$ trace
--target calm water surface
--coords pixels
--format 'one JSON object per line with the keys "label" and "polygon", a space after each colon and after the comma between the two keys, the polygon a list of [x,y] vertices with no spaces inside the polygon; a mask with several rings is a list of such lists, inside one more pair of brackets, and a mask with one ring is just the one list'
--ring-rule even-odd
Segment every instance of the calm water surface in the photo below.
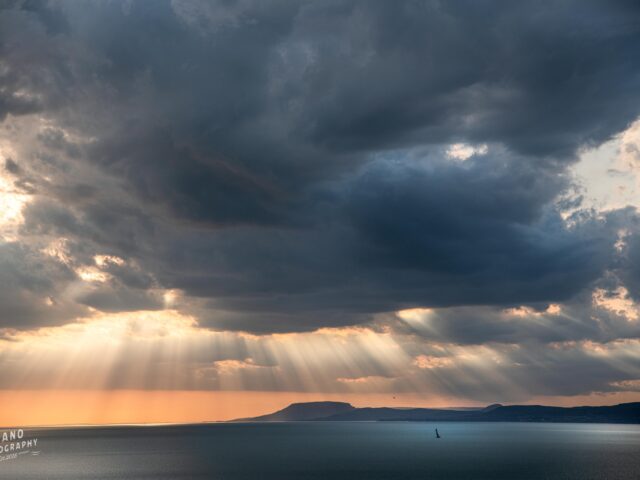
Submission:
{"label": "calm water surface", "polygon": [[[383,423],[215,424],[196,426],[131,427],[31,430],[25,432],[28,437],[38,436],[39,456],[25,455],[0,463],[0,479],[24,480],[51,479],[69,480],[82,479],[210,479],[217,480],[254,479],[367,479],[510,479],[560,480],[617,479],[640,480],[640,425],[485,423]],[[434,429],[437,425],[442,436],[441,440],[435,440]]]}

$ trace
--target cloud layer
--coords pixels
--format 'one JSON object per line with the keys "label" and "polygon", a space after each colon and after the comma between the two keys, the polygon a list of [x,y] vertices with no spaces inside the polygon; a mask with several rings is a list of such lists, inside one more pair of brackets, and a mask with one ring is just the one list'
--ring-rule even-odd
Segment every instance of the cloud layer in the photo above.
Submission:
{"label": "cloud layer", "polygon": [[[401,338],[452,345],[544,345],[549,363],[574,371],[588,367],[588,362],[557,347],[568,343],[632,341],[638,337],[637,318],[597,310],[602,303],[640,301],[640,235],[635,205],[597,210],[586,204],[571,169],[586,151],[619,138],[639,116],[640,76],[640,9],[635,2],[401,2],[208,2],[175,0],[171,2],[3,2],[0,12],[0,199],[13,216],[1,217],[0,270],[0,329],[25,330],[47,325],[62,325],[98,314],[172,309],[194,317],[202,328],[259,334],[297,332],[364,324],[392,331]],[[539,377],[539,370],[519,370],[540,389],[584,393],[634,377],[602,369],[602,382],[572,387]],[[427,325],[409,327],[394,312],[417,308],[433,309]],[[621,153],[629,166],[637,152],[630,148]],[[509,350],[510,363],[525,364],[519,354]],[[389,372],[375,370],[361,375],[385,378]],[[638,366],[638,349],[624,350]],[[432,354],[416,353],[424,366]],[[265,372],[252,363],[257,378]],[[562,315],[548,309],[560,304]]]}

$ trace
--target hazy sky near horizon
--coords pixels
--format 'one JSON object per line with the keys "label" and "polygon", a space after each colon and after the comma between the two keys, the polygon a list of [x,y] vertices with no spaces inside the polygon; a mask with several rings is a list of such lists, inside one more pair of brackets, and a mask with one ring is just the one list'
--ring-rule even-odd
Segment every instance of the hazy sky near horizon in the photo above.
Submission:
{"label": "hazy sky near horizon", "polygon": [[10,1],[0,1],[0,389],[6,394],[33,391],[291,392],[295,395],[420,398],[435,403],[529,402],[541,398],[562,403],[640,398],[640,5],[633,1],[321,1]]}

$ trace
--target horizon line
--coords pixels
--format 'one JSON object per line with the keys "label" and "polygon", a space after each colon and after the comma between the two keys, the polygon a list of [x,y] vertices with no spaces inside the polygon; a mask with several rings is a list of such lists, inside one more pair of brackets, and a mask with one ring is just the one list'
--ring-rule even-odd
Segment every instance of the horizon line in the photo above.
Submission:
{"label": "horizon line", "polygon": [[[9,430],[59,429],[82,428],[105,428],[132,427],[141,428],[171,426],[195,426],[211,424],[240,422],[246,418],[247,423],[252,423],[251,419],[260,417],[264,415],[270,415],[270,412],[252,417],[239,418],[224,420],[204,420],[193,422],[127,422],[63,424],[47,424],[23,426],[18,425],[8,426],[0,426],[0,431]],[[639,401],[601,405],[580,405],[564,406],[537,404],[503,404],[499,402],[490,403],[482,407],[439,407],[435,408],[427,407],[373,407],[369,406],[355,407],[356,409],[375,408],[385,408],[397,410],[423,409],[455,411],[458,409],[467,409],[480,410],[494,405],[502,407],[529,406],[527,407],[545,407],[565,409],[578,408],[604,408],[630,404],[640,403]],[[292,402],[273,413],[283,410],[293,405],[319,403],[344,403],[353,406],[350,402],[345,402],[329,400],[325,401],[296,402]],[[271,423],[278,423],[297,422],[294,420],[283,420],[279,421],[274,421]]]}

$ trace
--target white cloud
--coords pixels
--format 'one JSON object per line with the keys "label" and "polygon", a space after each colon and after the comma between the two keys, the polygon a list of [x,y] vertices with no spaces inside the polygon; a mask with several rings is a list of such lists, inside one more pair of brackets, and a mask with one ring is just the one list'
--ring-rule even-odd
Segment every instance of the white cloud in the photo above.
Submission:
{"label": "white cloud", "polygon": [[488,146],[485,144],[473,145],[462,143],[457,143],[449,146],[446,153],[449,158],[461,161],[464,161],[475,155],[486,155],[488,152]]}
{"label": "white cloud", "polygon": [[626,130],[622,132],[611,140],[595,148],[583,151],[580,156],[580,160],[571,170],[575,180],[582,188],[583,202],[583,207],[604,211],[631,206],[640,206],[640,118]]}

